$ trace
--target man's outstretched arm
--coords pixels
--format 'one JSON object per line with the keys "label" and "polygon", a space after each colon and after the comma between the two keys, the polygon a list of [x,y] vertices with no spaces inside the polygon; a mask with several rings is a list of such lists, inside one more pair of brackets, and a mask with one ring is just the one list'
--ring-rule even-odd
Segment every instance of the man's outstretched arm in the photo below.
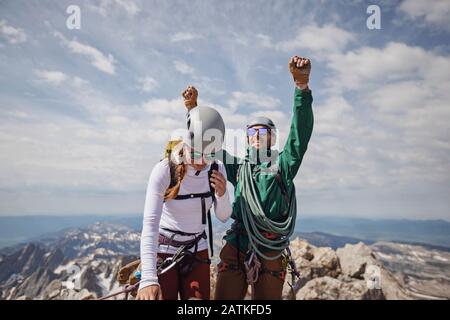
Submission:
{"label": "man's outstretched arm", "polygon": [[313,117],[312,104],[313,98],[308,86],[309,82],[309,76],[311,68],[311,63],[309,59],[295,56],[289,61],[289,69],[294,79],[296,86],[295,91],[293,112],[289,134],[283,151],[280,155],[280,161],[281,171],[286,179],[292,181],[297,173],[301,164],[302,160],[307,148],[313,129]]}

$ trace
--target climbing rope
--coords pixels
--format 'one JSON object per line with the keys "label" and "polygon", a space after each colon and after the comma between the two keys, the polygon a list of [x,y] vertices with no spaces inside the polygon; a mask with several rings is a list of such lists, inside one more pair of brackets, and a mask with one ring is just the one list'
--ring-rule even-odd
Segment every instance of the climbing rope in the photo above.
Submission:
{"label": "climbing rope", "polygon": [[125,294],[124,300],[127,300],[128,298],[129,293],[133,292],[133,291],[138,289],[139,285],[139,282],[136,283],[132,285],[126,285],[123,290],[100,298],[97,300],[105,300],[121,294]]}
{"label": "climbing rope", "polygon": [[[247,160],[241,164],[238,178],[239,178],[241,189],[240,205],[242,216],[243,224],[249,239],[249,250],[256,252],[261,257],[267,260],[274,260],[278,259],[289,245],[289,239],[294,231],[294,225],[296,217],[296,210],[295,193],[291,195],[288,207],[285,213],[286,218],[283,222],[274,221],[267,217],[262,207],[259,199],[256,184],[253,177],[251,164]],[[267,256],[259,249],[261,247],[280,252],[273,256]],[[272,239],[263,235],[266,233],[276,234],[280,236]]]}

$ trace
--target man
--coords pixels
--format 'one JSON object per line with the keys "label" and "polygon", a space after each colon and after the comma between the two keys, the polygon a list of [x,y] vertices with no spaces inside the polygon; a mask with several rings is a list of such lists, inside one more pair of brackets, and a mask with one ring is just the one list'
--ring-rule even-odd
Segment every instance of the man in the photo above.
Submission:
{"label": "man", "polygon": [[[262,116],[252,120],[247,126],[247,151],[245,159],[238,159],[223,151],[222,157],[227,171],[227,179],[235,186],[235,196],[232,217],[235,221],[225,237],[226,243],[221,252],[215,296],[216,300],[233,299],[244,299],[249,284],[252,286],[252,298],[257,299],[281,299],[287,263],[283,253],[289,244],[289,238],[294,230],[296,214],[296,204],[294,179],[298,171],[312,133],[313,125],[312,96],[308,86],[311,63],[309,59],[295,56],[289,60],[289,69],[294,79],[295,89],[293,113],[289,135],[284,149],[278,153],[270,148],[275,144],[276,125],[268,118]],[[190,110],[196,106],[197,90],[193,87],[188,87],[183,93],[186,107]]]}

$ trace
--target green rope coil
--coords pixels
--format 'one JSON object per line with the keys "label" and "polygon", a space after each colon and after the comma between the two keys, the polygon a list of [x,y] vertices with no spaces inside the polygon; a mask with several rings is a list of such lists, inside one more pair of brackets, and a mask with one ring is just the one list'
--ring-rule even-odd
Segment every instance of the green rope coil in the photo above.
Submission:
{"label": "green rope coil", "polygon": [[[289,200],[290,201],[286,218],[283,222],[274,221],[266,216],[260,202],[256,185],[253,178],[251,165],[248,160],[241,164],[239,174],[239,178],[241,189],[240,205],[243,223],[249,239],[249,247],[257,253],[261,257],[268,260],[273,260],[278,259],[289,245],[289,239],[294,231],[294,225],[296,218],[296,209],[295,192],[292,193]],[[259,246],[272,250],[279,251],[279,254],[271,257],[262,253]],[[263,231],[280,235],[279,239],[268,239],[260,232]]]}

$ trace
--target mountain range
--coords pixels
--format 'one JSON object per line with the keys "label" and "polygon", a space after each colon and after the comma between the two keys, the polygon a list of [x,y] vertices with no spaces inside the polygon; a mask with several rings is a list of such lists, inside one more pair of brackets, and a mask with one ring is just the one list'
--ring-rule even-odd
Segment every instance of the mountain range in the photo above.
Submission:
{"label": "mountain range", "polygon": [[[365,243],[353,238],[311,232],[294,234],[291,244],[291,249],[302,277],[295,293],[296,299],[450,299],[450,252],[427,246],[381,241]],[[37,238],[32,242],[17,244],[0,250],[0,299],[94,299],[121,290],[117,278],[117,271],[124,265],[138,258],[140,233],[130,226],[116,222],[98,222],[82,228],[69,228]],[[227,228],[223,225],[215,230],[216,237],[214,243],[216,253],[212,269],[212,283],[214,291],[214,280],[218,253],[222,245],[221,236]],[[379,289],[371,289],[366,285],[371,278],[370,270],[372,266],[376,266],[381,280]],[[287,284],[284,290],[284,297],[289,299],[292,295]]]}
{"label": "mountain range", "polygon": [[[301,217],[297,218],[295,231],[302,234],[315,233],[323,233],[343,237],[343,244],[361,240],[368,244],[378,241],[406,242],[416,244],[426,244],[436,246],[440,248],[450,248],[450,222],[443,220],[423,220],[391,219],[379,220],[355,218],[315,217]],[[24,242],[30,242],[46,234],[57,232],[64,229],[76,227],[80,228],[89,226],[96,222],[107,222],[125,225],[130,227],[134,230],[141,230],[142,224],[142,216],[138,215],[111,216],[103,215],[89,215],[85,216],[20,216],[0,217],[0,248]],[[213,219],[214,227],[219,229],[229,226],[229,223],[223,224]]]}

